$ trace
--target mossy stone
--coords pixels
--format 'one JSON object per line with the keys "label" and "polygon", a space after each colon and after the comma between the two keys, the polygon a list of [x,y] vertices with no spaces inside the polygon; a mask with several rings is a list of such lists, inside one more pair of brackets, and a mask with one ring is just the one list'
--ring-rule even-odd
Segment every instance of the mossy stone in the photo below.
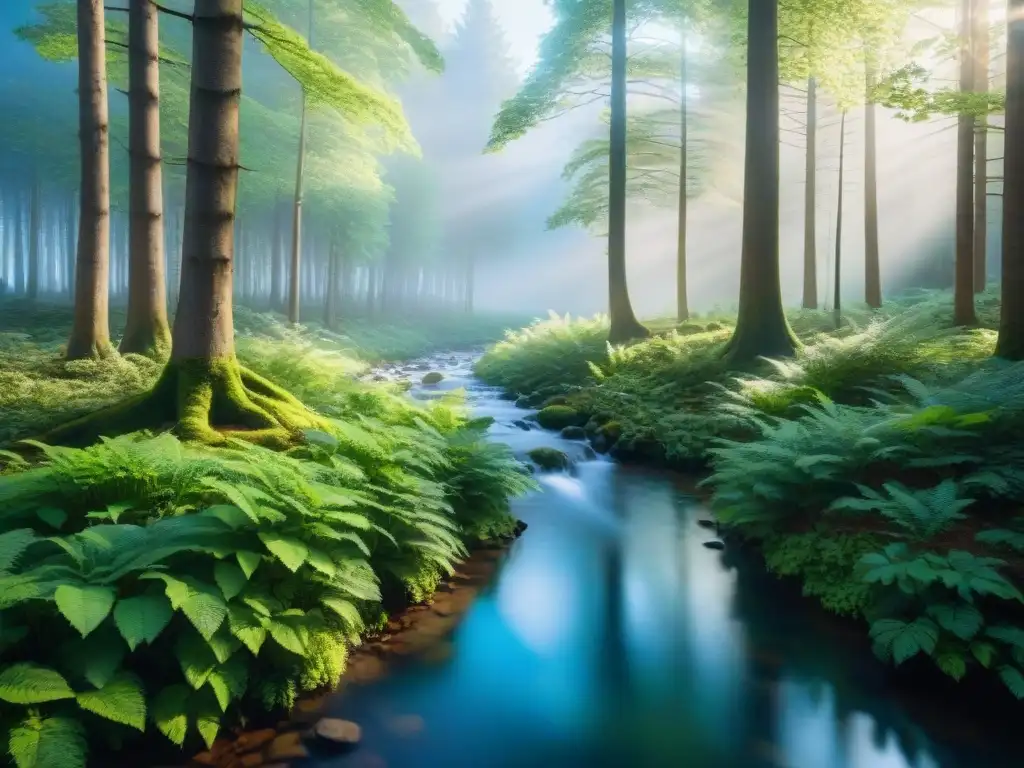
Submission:
{"label": "mossy stone", "polygon": [[554,448],[548,447],[540,447],[527,452],[529,457],[540,469],[549,471],[560,470],[568,468],[569,464],[568,456],[564,452]]}
{"label": "mossy stone", "polygon": [[565,439],[570,440],[579,440],[586,439],[587,434],[583,427],[577,426],[567,426],[561,430],[560,436]]}
{"label": "mossy stone", "polygon": [[551,405],[540,410],[537,415],[537,419],[540,425],[546,429],[559,430],[569,426],[579,426],[581,422],[580,414],[573,408],[563,405]]}
{"label": "mossy stone", "polygon": [[439,383],[444,379],[444,375],[438,372],[430,372],[423,376],[422,380],[422,384],[427,385],[433,385]]}

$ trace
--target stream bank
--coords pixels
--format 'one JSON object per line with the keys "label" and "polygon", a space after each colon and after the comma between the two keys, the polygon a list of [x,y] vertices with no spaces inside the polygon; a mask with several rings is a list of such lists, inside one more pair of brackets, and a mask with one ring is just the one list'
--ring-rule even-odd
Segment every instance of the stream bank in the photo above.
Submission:
{"label": "stream bank", "polygon": [[[389,676],[346,685],[343,694],[324,701],[324,713],[361,724],[362,746],[346,755],[315,754],[294,768],[493,768],[606,768],[675,766],[683,753],[693,768],[957,768],[1001,768],[1020,764],[1013,729],[999,724],[999,712],[904,687],[872,657],[862,632],[814,607],[740,548],[709,549],[716,534],[699,523],[710,516],[693,492],[693,478],[654,469],[619,464],[594,454],[585,440],[564,438],[524,421],[532,414],[473,378],[471,355],[439,356],[378,374],[412,381],[411,396],[426,400],[463,387],[476,416],[494,418],[489,435],[524,456],[539,446],[564,451],[572,462],[567,471],[538,473],[543,490],[515,502],[513,512],[530,527],[514,544],[491,584],[480,592],[439,653],[395,667]],[[431,370],[443,373],[439,384],[417,383]]]}

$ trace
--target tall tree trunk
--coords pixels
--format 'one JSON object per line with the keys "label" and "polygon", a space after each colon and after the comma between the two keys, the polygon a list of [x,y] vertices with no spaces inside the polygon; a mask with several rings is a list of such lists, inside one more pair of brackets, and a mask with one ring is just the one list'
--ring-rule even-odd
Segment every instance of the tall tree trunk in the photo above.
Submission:
{"label": "tall tree trunk", "polygon": [[19,187],[16,195],[15,220],[13,228],[14,238],[14,295],[21,295],[25,293],[27,284],[26,275],[26,266],[27,262],[25,249],[26,235],[26,223],[25,198],[23,189]]}
{"label": "tall tree trunk", "polygon": [[882,305],[877,190],[876,108],[872,98],[876,82],[875,66],[869,54],[866,58],[865,71],[866,100],[865,107],[864,201],[865,209],[864,219],[865,233],[865,301],[869,307],[879,309]]}
{"label": "tall tree trunk", "polygon": [[739,307],[736,328],[728,346],[727,353],[732,364],[745,364],[760,356],[781,357],[793,355],[798,343],[790,328],[783,309],[779,272],[779,159],[778,0],[748,0],[747,100],[743,223]]}
{"label": "tall tree trunk", "polygon": [[28,230],[29,241],[26,296],[30,300],[35,300],[38,296],[39,290],[41,261],[42,257],[41,249],[42,223],[41,219],[40,180],[37,173],[32,183],[30,203]]}
{"label": "tall tree trunk", "polygon": [[466,313],[472,313],[474,309],[474,291],[475,275],[474,271],[475,263],[475,257],[471,250],[466,256],[465,269],[465,294],[464,309]]}
{"label": "tall tree trunk", "polygon": [[109,356],[111,349],[109,330],[109,268],[110,244],[108,112],[105,49],[105,34],[103,0],[77,0],[77,37],[79,57],[78,83],[80,154],[80,216],[76,264],[76,275],[73,323],[66,354],[68,359]]}
{"label": "tall tree trunk", "polygon": [[158,10],[150,0],[129,0],[129,184],[129,280],[126,325],[119,349],[121,353],[133,353],[166,357],[169,351],[170,337],[166,305],[166,284],[164,268],[164,234],[160,131],[159,43]]}
{"label": "tall tree trunk", "polygon": [[846,110],[844,109],[841,114],[840,129],[837,216],[835,242],[835,253],[833,299],[833,313],[835,328],[839,328],[841,324],[841,257],[844,184],[845,156],[845,134]]}
{"label": "tall tree trunk", "polygon": [[283,303],[282,280],[284,269],[281,220],[283,214],[282,205],[276,201],[273,207],[273,225],[270,244],[270,270],[269,293],[269,306],[271,310],[276,311],[280,309]]}
{"label": "tall tree trunk", "polygon": [[329,243],[327,270],[327,277],[325,286],[324,309],[324,325],[332,330],[336,327],[339,274],[340,269],[336,236],[331,236]]}
{"label": "tall tree trunk", "polygon": [[802,307],[806,309],[816,309],[818,304],[817,290],[816,217],[816,195],[817,95],[817,86],[815,77],[810,76],[807,83],[805,177],[805,187],[804,206],[805,210],[804,231],[804,259]]}
{"label": "tall tree trunk", "polygon": [[1012,360],[1024,360],[1024,0],[1009,0],[1006,69],[1005,135],[1003,169],[1003,199],[1004,211],[1002,219],[1001,312],[999,335],[995,352],[997,356]]}
{"label": "tall tree trunk", "polygon": [[[307,131],[307,95],[303,86],[301,98],[301,107],[300,128],[293,209],[292,245],[288,313],[288,319],[291,324],[297,324],[300,318],[301,270],[301,243],[304,166]],[[309,20],[309,42],[312,46],[313,18],[313,0],[309,0],[308,12]]]}
{"label": "tall tree trunk", "polygon": [[689,315],[687,289],[687,245],[688,171],[688,114],[687,91],[688,65],[686,48],[688,25],[684,19],[682,26],[682,40],[680,60],[681,95],[680,104],[680,141],[679,192],[677,218],[677,254],[676,287],[677,321],[682,322],[688,319]]}
{"label": "tall tree trunk", "polygon": [[[987,178],[988,174],[987,143],[987,131],[988,115],[976,127],[975,142],[974,225],[973,256],[975,293],[984,292],[987,281]],[[975,92],[986,94],[989,90],[989,70],[990,66],[989,45],[989,0],[974,0],[972,41],[974,68]]]}
{"label": "tall tree trunk", "polygon": [[[977,321],[975,312],[973,247],[974,243],[974,194],[973,190],[974,168],[973,161],[975,120],[972,114],[963,111],[958,117],[956,191],[956,244],[954,286],[954,324],[961,326],[975,325]],[[972,52],[970,43],[972,0],[960,0],[959,54],[960,58],[960,91],[966,93],[974,88]]]}
{"label": "tall tree trunk", "polygon": [[610,318],[609,342],[620,343],[649,336],[650,332],[636,319],[629,297],[626,272],[625,233],[626,181],[626,131],[627,47],[626,0],[613,0],[611,106],[609,176],[608,255],[609,314]]}

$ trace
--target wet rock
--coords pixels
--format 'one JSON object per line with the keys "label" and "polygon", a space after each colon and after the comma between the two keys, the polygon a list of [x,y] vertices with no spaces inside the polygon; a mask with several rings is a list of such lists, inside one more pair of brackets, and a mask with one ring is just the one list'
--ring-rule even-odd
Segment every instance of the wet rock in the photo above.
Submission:
{"label": "wet rock", "polygon": [[531,408],[531,398],[525,395],[518,397],[515,401],[515,406],[518,408],[527,409]]}
{"label": "wet rock", "polygon": [[570,440],[581,440],[586,439],[586,433],[583,427],[577,426],[567,426],[561,430],[560,436],[565,439]]}
{"label": "wet rock", "polygon": [[549,397],[542,402],[542,407],[546,408],[553,406],[568,406],[568,399],[563,395],[554,395],[556,396]]}
{"label": "wet rock", "polygon": [[323,718],[317,722],[313,729],[313,735],[320,743],[329,745],[336,749],[351,749],[358,745],[361,740],[361,729],[359,725],[353,722],[336,718]]}
{"label": "wet rock", "polygon": [[709,541],[703,542],[703,546],[710,549],[717,550],[725,550],[725,545],[723,541],[717,540],[711,540]]}
{"label": "wet rock", "polygon": [[529,527],[526,523],[520,520],[516,524],[514,531],[514,535],[517,537],[521,535]]}
{"label": "wet rock", "polygon": [[525,431],[530,431],[531,427],[530,423],[522,419],[518,419],[512,422],[513,425]]}
{"label": "wet rock", "polygon": [[264,751],[263,758],[265,762],[297,760],[309,756],[308,750],[302,742],[302,735],[298,732],[288,732],[277,736]]}
{"label": "wet rock", "polygon": [[564,452],[554,448],[546,447],[539,447],[528,452],[528,456],[540,469],[549,471],[562,470],[568,468],[569,464],[568,456]]}
{"label": "wet rock", "polygon": [[422,384],[427,385],[432,385],[437,384],[444,379],[444,375],[439,372],[431,372],[422,377]]}
{"label": "wet rock", "polygon": [[372,376],[372,380],[376,382],[383,382],[388,380],[388,377],[382,374],[376,374]]}
{"label": "wet rock", "polygon": [[608,452],[611,446],[610,445],[608,439],[604,434],[599,432],[599,433],[592,435],[590,439],[591,445],[594,451],[599,454],[604,454]]}
{"label": "wet rock", "polygon": [[596,451],[592,447],[588,445],[584,447],[584,457],[588,460],[592,460],[596,459],[597,455]]}
{"label": "wet rock", "polygon": [[518,393],[510,392],[503,392],[499,395],[499,399],[509,401],[516,401],[519,397]]}
{"label": "wet rock", "polygon": [[580,426],[580,414],[573,408],[563,405],[551,405],[540,410],[536,415],[538,423],[545,429],[560,430],[569,426]]}
{"label": "wet rock", "polygon": [[708,529],[714,529],[717,527],[717,523],[713,520],[705,519],[698,519],[696,524],[702,527]]}

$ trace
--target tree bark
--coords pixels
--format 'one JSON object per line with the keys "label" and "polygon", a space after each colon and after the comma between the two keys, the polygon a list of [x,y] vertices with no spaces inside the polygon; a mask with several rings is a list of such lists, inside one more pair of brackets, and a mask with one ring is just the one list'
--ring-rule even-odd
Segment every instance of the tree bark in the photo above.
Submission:
{"label": "tree bark", "polygon": [[610,343],[620,343],[649,336],[650,332],[636,318],[629,298],[626,270],[625,237],[626,178],[626,131],[627,47],[626,0],[613,0],[611,106],[609,173],[608,263],[609,314],[610,320],[609,339]]}
{"label": "tree bark", "polygon": [[681,84],[680,117],[681,124],[680,131],[679,195],[677,215],[677,258],[676,287],[677,321],[682,322],[688,319],[689,315],[687,289],[687,221],[688,199],[687,195],[688,167],[688,117],[687,88],[688,66],[686,45],[688,26],[685,19],[682,26],[682,40],[680,60],[680,80]]}
{"label": "tree bark", "polygon": [[[984,292],[987,281],[987,179],[988,175],[987,144],[987,129],[988,115],[976,126],[975,139],[974,226],[973,254],[974,274],[974,293]],[[990,66],[989,45],[989,0],[974,0],[972,41],[974,68],[975,91],[986,94],[989,90],[989,70]]]}
{"label": "tree bark", "polygon": [[65,242],[65,290],[68,297],[73,298],[74,294],[77,233],[77,208],[75,204],[75,196],[73,192],[68,198],[66,207]]}
{"label": "tree bark", "polygon": [[1002,219],[1001,312],[999,332],[995,355],[1012,360],[1024,360],[1024,0],[1009,0],[1006,69],[1005,133],[1003,169],[1003,195],[1004,213]]}
{"label": "tree bark", "polygon": [[164,255],[163,188],[162,179],[160,132],[159,42],[158,11],[150,0],[129,0],[129,217],[129,280],[126,325],[119,349],[121,353],[133,353],[165,357],[169,354],[170,332],[167,318]]}
{"label": "tree bark", "polygon": [[[302,89],[300,127],[293,210],[292,247],[288,316],[289,322],[294,325],[300,322],[301,271],[301,244],[304,164],[307,133],[307,96],[304,87]],[[310,0],[308,8],[309,22],[309,42],[312,47],[313,17],[313,0]]]}
{"label": "tree bark", "polygon": [[111,349],[109,330],[109,271],[110,243],[108,114],[103,0],[77,0],[77,37],[79,57],[78,83],[80,154],[80,218],[76,262],[75,295],[73,323],[66,354],[68,359],[109,356]]}
{"label": "tree bark", "polygon": [[841,326],[841,257],[843,208],[845,149],[845,134],[846,110],[844,109],[841,115],[840,128],[839,151],[838,192],[835,244],[834,280],[833,293],[833,310],[834,324],[837,329]]}
{"label": "tree bark", "polygon": [[817,86],[815,77],[810,76],[807,83],[806,131],[805,176],[805,187],[804,206],[805,210],[804,231],[804,259],[802,307],[806,309],[816,309],[818,304],[817,290],[816,215],[816,193],[817,111]]}
{"label": "tree bark", "polygon": [[747,108],[746,123],[743,223],[739,307],[736,329],[726,350],[731,364],[740,365],[748,363],[759,357],[785,357],[794,353],[798,343],[791,330],[783,309],[779,272],[779,155],[778,0],[748,0]]}
{"label": "tree bark", "polygon": [[864,219],[865,231],[865,301],[869,307],[876,309],[882,307],[877,189],[877,153],[876,108],[872,98],[876,80],[876,74],[874,64],[869,55],[865,65],[866,102],[865,107],[865,170],[864,195],[865,215]]}
{"label": "tree bark", "polygon": [[26,265],[27,261],[25,248],[26,236],[26,217],[24,191],[19,187],[16,194],[15,219],[13,228],[14,240],[14,246],[13,257],[14,261],[13,280],[13,293],[18,296],[25,293],[27,284],[26,273]]}
{"label": "tree bark", "polygon": [[[961,326],[971,326],[977,323],[974,301],[974,265],[973,261],[974,227],[973,215],[974,197],[973,187],[974,173],[973,159],[975,119],[970,113],[963,112],[958,117],[956,189],[956,245],[954,283],[954,324]],[[972,0],[960,0],[959,54],[960,58],[960,91],[966,93],[974,88],[972,53],[970,44]]]}
{"label": "tree bark", "polygon": [[41,261],[42,257],[41,250],[42,223],[41,219],[40,180],[37,174],[32,183],[29,214],[28,232],[29,240],[26,295],[29,300],[34,300],[38,297],[39,291]]}

